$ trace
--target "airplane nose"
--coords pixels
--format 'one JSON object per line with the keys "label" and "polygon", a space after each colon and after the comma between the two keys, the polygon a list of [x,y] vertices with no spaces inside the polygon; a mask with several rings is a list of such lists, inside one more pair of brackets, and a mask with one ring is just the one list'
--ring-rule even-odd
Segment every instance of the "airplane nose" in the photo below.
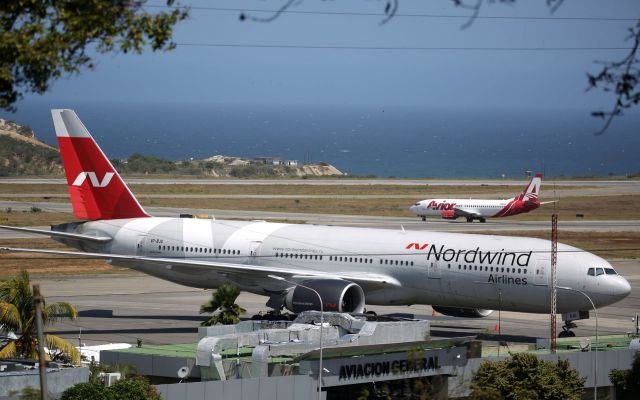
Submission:
{"label": "airplane nose", "polygon": [[621,298],[620,299],[624,298],[629,295],[631,291],[631,287],[628,281],[624,278],[620,276],[619,275],[616,283],[613,289],[613,292],[614,296]]}

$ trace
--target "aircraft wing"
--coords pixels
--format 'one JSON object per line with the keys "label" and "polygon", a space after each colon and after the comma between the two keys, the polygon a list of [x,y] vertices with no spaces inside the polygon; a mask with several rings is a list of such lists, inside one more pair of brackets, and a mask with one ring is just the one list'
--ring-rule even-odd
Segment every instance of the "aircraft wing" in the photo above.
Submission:
{"label": "aircraft wing", "polygon": [[0,225],[0,229],[4,229],[22,232],[45,235],[52,237],[57,237],[61,238],[74,239],[86,241],[102,243],[108,242],[112,240],[112,238],[107,236],[98,236],[92,235],[63,232],[54,231],[31,228],[10,226]]}
{"label": "aircraft wing", "polygon": [[187,259],[159,258],[111,254],[91,253],[56,250],[17,248],[0,247],[0,252],[19,252],[61,255],[87,257],[106,260],[115,265],[132,268],[136,265],[142,265],[154,268],[183,268],[207,271],[213,271],[223,274],[243,276],[250,278],[268,278],[268,275],[276,275],[291,279],[305,279],[322,278],[343,279],[371,289],[392,286],[400,286],[399,280],[390,276],[378,274],[363,274],[351,272],[329,272],[291,267],[271,267],[254,265],[192,260]]}
{"label": "aircraft wing", "polygon": [[471,217],[471,216],[475,217],[479,217],[481,215],[474,210],[463,209],[465,208],[454,207],[453,210],[457,216],[467,217]]}

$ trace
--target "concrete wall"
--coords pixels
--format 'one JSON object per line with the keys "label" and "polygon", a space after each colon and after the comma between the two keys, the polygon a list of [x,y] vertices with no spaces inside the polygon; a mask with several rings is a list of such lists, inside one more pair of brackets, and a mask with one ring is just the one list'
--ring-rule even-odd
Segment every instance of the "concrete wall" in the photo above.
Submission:
{"label": "concrete wall", "polygon": [[[47,384],[49,391],[55,398],[59,397],[64,390],[79,383],[88,382],[89,376],[89,369],[85,367],[80,368],[62,368],[64,369],[51,368],[47,369]],[[40,386],[38,369],[25,371],[4,373],[0,374],[0,400],[16,397],[9,397],[11,392],[18,392],[27,387],[31,387],[39,390]]]}
{"label": "concrete wall", "polygon": [[291,376],[287,377],[273,377],[257,378],[223,381],[207,381],[177,384],[155,385],[164,400],[204,400],[208,399],[225,400],[293,400],[317,398],[317,381],[308,376]]}

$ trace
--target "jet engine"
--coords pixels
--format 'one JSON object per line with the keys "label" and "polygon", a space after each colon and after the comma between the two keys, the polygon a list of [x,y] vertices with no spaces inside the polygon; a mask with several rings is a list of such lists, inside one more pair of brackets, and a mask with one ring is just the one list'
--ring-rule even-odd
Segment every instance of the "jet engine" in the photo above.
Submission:
{"label": "jet engine", "polygon": [[453,219],[451,220],[457,219],[457,216],[454,210],[443,210],[441,213],[441,217],[444,219]]}
{"label": "jet engine", "polygon": [[[342,280],[334,279],[314,279],[301,282],[301,284],[316,291],[322,299],[324,311],[354,313],[363,313],[365,305],[365,297],[363,289],[358,285],[354,283]],[[285,307],[289,310],[295,313],[311,310],[321,311],[320,300],[317,294],[307,288],[300,286],[296,286],[289,291],[285,298]]]}
{"label": "jet engine", "polygon": [[490,315],[494,310],[477,309],[463,308],[454,307],[432,306],[435,311],[444,315],[457,317],[478,318],[486,317]]}

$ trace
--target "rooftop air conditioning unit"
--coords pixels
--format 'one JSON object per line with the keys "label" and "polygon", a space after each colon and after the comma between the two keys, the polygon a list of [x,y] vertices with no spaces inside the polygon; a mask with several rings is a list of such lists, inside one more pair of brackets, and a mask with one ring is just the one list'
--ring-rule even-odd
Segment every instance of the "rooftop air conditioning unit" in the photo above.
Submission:
{"label": "rooftop air conditioning unit", "polygon": [[102,372],[98,374],[98,378],[103,382],[104,386],[109,387],[113,385],[120,380],[121,380],[121,373],[117,372],[106,373]]}

